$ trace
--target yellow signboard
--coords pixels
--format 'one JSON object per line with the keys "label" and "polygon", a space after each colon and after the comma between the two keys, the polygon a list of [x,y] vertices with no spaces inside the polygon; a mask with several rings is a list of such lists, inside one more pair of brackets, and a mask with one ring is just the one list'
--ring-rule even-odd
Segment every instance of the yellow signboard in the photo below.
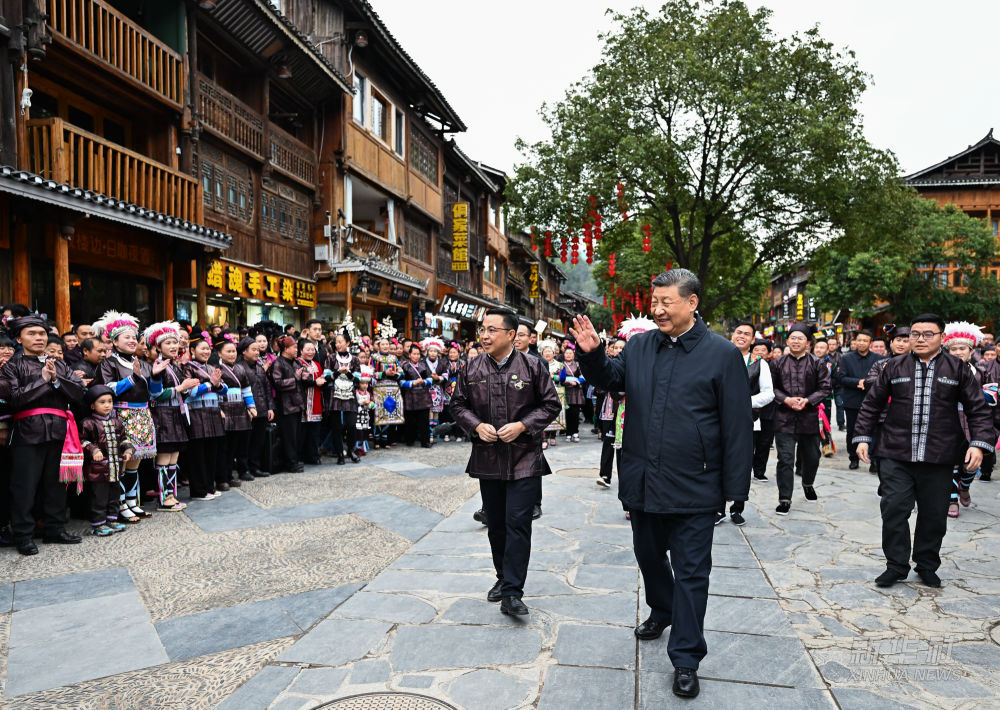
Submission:
{"label": "yellow signboard", "polygon": [[465,202],[452,203],[451,213],[452,221],[452,271],[469,271],[469,219],[469,203]]}
{"label": "yellow signboard", "polygon": [[219,292],[224,292],[243,298],[256,298],[286,303],[292,305],[310,308],[315,307],[316,300],[315,291],[315,284],[295,279],[271,274],[222,261],[214,260],[207,264],[205,278],[206,286]]}
{"label": "yellow signboard", "polygon": [[540,295],[539,282],[539,272],[537,262],[530,265],[528,277],[529,285],[529,298],[534,299],[538,298]]}

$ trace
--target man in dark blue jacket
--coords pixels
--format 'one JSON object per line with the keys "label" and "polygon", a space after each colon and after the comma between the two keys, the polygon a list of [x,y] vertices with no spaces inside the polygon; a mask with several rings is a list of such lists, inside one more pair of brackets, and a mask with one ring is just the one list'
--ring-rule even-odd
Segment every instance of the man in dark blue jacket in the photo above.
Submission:
{"label": "man in dark blue jacket", "polygon": [[635,555],[644,579],[650,616],[636,628],[635,635],[642,640],[658,638],[667,626],[672,626],[667,650],[675,669],[673,693],[687,698],[698,695],[697,667],[707,652],[703,629],[708,594],[715,512],[726,500],[747,501],[753,449],[749,380],[741,353],[728,341],[710,331],[696,312],[700,299],[701,281],[687,269],[675,269],[659,275],[652,282],[651,311],[658,328],[632,337],[618,358],[609,359],[591,322],[584,316],[575,317],[573,333],[579,347],[581,367],[587,380],[604,391],[625,391],[625,414],[618,496],[631,514]]}
{"label": "man in dark blue jacket", "polygon": [[859,469],[859,458],[857,452],[857,446],[854,442],[856,420],[867,391],[865,381],[867,375],[874,363],[886,357],[870,351],[873,334],[867,330],[862,330],[855,335],[856,350],[849,352],[842,357],[839,370],[836,371],[834,384],[842,389],[842,397],[846,413],[849,469]]}

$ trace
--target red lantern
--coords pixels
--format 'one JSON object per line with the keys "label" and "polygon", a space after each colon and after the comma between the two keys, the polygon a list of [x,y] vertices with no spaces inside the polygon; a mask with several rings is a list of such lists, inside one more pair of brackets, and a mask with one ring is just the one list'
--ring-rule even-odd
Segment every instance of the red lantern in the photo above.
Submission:
{"label": "red lantern", "polygon": [[603,293],[603,307],[607,308],[608,304],[608,300],[606,292],[604,295]]}
{"label": "red lantern", "polygon": [[613,278],[615,276],[616,260],[616,255],[612,251],[608,258],[608,272],[609,276]]}
{"label": "red lantern", "polygon": [[643,237],[642,241],[642,245],[643,251],[648,253],[651,249],[651,226],[647,223],[642,226]]}
{"label": "red lantern", "polygon": [[673,266],[672,265],[672,261],[667,261],[665,267],[667,268],[664,270],[668,271],[672,270]]}
{"label": "red lantern", "polygon": [[628,219],[627,205],[625,201],[625,189],[623,183],[618,183],[616,188],[617,192],[617,198],[619,210],[622,216],[622,221],[627,223]]}
{"label": "red lantern", "polygon": [[551,258],[552,254],[552,234],[551,230],[546,230],[544,233],[545,240],[544,243],[544,255],[546,259]]}
{"label": "red lantern", "polygon": [[532,225],[530,232],[530,240],[531,244],[530,245],[532,250],[537,252],[538,246],[536,240],[536,227]]}

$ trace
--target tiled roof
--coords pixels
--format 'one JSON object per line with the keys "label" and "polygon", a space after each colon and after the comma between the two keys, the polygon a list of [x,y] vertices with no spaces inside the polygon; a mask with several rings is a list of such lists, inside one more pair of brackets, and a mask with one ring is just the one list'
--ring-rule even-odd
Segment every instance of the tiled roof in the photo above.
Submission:
{"label": "tiled roof", "polygon": [[35,174],[8,166],[0,166],[0,191],[81,212],[163,235],[222,249],[229,247],[233,239],[232,235],[102,194],[47,179]]}
{"label": "tiled roof", "polygon": [[386,263],[374,258],[361,259],[350,257],[332,265],[335,272],[355,272],[366,271],[382,275],[407,286],[423,290],[427,288],[428,282],[405,273]]}

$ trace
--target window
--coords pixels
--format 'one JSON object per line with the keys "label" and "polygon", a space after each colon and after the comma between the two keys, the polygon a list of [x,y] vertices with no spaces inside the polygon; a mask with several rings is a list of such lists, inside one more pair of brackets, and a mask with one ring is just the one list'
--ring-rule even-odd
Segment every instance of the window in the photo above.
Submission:
{"label": "window", "polygon": [[397,110],[395,112],[395,121],[394,144],[395,152],[401,157],[405,155],[404,149],[405,143],[405,119],[404,115],[401,111]]}
{"label": "window", "polygon": [[430,263],[431,251],[431,232],[429,226],[411,219],[406,221],[406,238],[404,244],[404,251],[406,255],[424,263]]}
{"label": "window", "polygon": [[390,105],[381,97],[372,92],[371,101],[372,110],[371,119],[371,131],[384,142],[389,143],[389,133]]}
{"label": "window", "polygon": [[420,131],[412,129],[410,139],[410,162],[412,168],[436,185],[438,177],[438,151],[433,142]]}
{"label": "window", "polygon": [[484,256],[483,267],[484,273],[486,277],[492,280],[491,263],[491,257],[488,253]]}
{"label": "window", "polygon": [[353,117],[355,121],[362,125],[366,125],[366,107],[367,79],[355,71],[354,80]]}
{"label": "window", "polygon": [[309,214],[309,199],[305,194],[284,185],[277,185],[280,195],[267,192],[261,193],[261,229],[288,239],[293,239],[300,242],[308,242]]}
{"label": "window", "polygon": [[992,234],[997,236],[1000,232],[1000,220],[996,219],[992,219]]}

